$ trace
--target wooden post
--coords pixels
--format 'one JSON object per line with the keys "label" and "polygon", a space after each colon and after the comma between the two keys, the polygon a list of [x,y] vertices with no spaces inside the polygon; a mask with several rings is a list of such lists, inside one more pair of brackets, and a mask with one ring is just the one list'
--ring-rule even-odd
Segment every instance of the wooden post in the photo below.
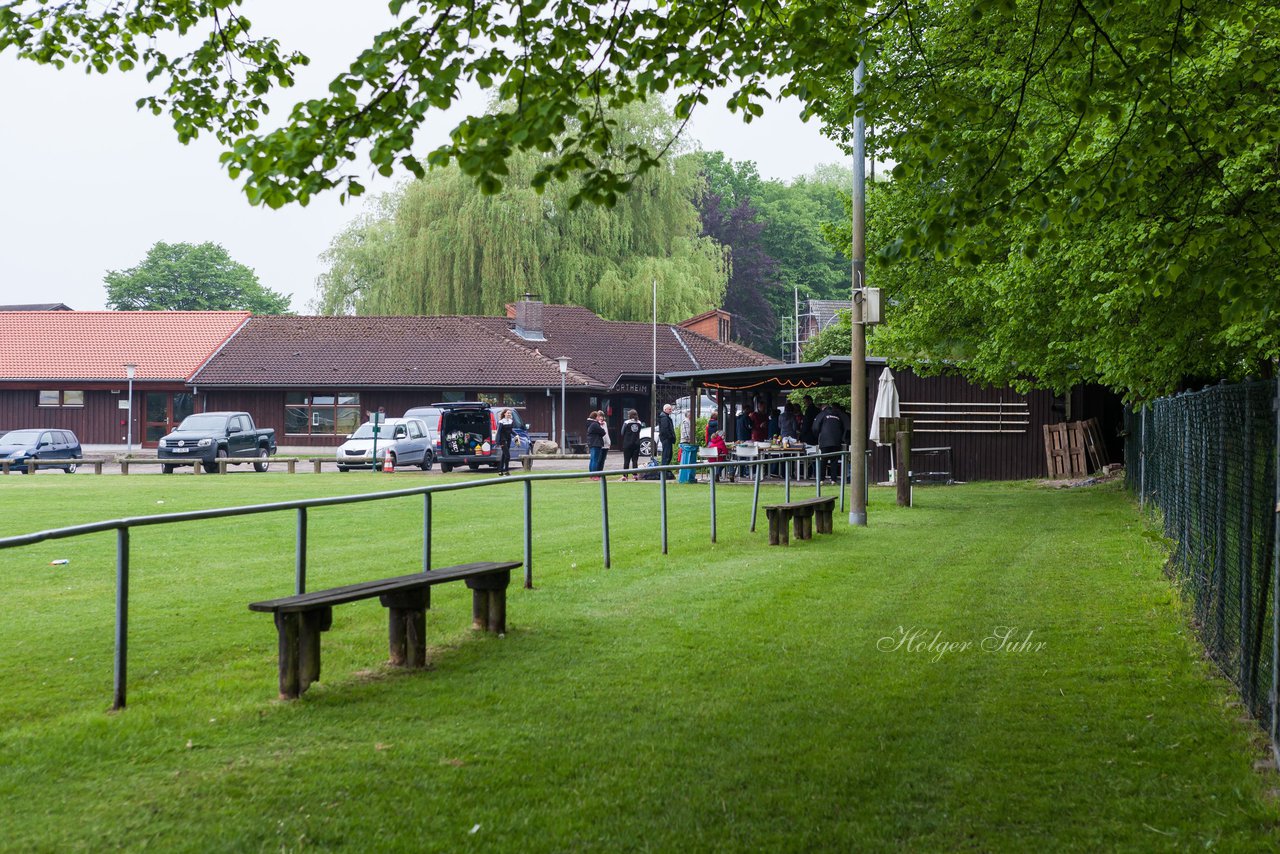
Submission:
{"label": "wooden post", "polygon": [[286,459],[287,473],[291,475],[295,473],[295,466],[296,460],[293,458]]}
{"label": "wooden post", "polygon": [[489,590],[473,588],[473,609],[472,630],[483,630],[487,627],[489,608]]}
{"label": "wooden post", "polygon": [[911,439],[911,432],[909,426],[905,429],[900,429],[897,433],[895,438],[897,458],[896,489],[897,505],[901,507],[911,507],[910,461]]}
{"label": "wooden post", "polygon": [[300,695],[299,682],[299,654],[298,656],[300,613],[284,613],[277,611],[274,616],[278,632],[278,649],[279,693],[281,699],[295,699]]}
{"label": "wooden post", "polygon": [[128,459],[123,459],[120,461],[121,471],[121,475],[128,475],[129,463]]}
{"label": "wooden post", "polygon": [[94,467],[94,471],[95,475],[101,475],[103,472],[103,461],[97,460],[93,462]]}
{"label": "wooden post", "polygon": [[318,458],[313,458],[312,461],[315,475],[321,473],[322,460]]}

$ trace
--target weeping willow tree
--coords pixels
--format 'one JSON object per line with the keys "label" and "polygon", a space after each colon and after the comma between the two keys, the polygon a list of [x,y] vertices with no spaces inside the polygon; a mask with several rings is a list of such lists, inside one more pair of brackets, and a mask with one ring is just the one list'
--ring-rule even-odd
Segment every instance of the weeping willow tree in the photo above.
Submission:
{"label": "weeping willow tree", "polygon": [[[700,220],[695,201],[703,186],[695,160],[674,149],[663,163],[636,178],[630,191],[617,197],[613,207],[573,203],[579,183],[571,177],[535,188],[535,176],[555,153],[517,152],[509,158],[501,192],[485,195],[457,165],[435,170],[376,201],[373,207],[334,239],[324,258],[329,268],[318,280],[320,296],[313,308],[325,314],[501,314],[504,304],[529,291],[549,302],[584,306],[612,320],[643,320],[652,316],[651,288],[656,279],[660,290],[659,313],[662,320],[679,320],[722,305],[729,271],[728,257],[716,241],[700,236]],[[615,115],[618,152],[631,145],[652,146],[675,138],[678,123],[661,107],[636,102]],[[603,156],[621,159],[616,150]]]}

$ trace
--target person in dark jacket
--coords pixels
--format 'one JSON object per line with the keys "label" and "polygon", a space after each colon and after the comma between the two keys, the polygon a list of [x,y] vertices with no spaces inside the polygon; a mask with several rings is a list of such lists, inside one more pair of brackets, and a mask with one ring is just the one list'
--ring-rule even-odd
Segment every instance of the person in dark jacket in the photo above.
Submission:
{"label": "person in dark jacket", "polygon": [[497,441],[499,456],[498,476],[509,476],[510,453],[513,431],[514,418],[511,409],[505,409],[500,412],[498,422]]}
{"label": "person in dark jacket", "polygon": [[[826,454],[840,451],[845,432],[845,422],[829,403],[823,408],[815,419],[812,426],[820,452]],[[825,470],[824,479],[834,483],[839,474],[839,457],[833,456],[825,459]]]}
{"label": "person in dark jacket", "polygon": [[[621,447],[623,458],[622,466],[624,471],[637,469],[639,465],[640,435],[642,428],[642,424],[638,418],[637,410],[633,409],[628,411],[628,416],[621,428]],[[621,479],[625,481],[629,479],[638,480],[639,474],[624,474]]]}
{"label": "person in dark jacket", "polygon": [[[666,466],[671,464],[676,438],[675,426],[671,415],[673,408],[671,404],[665,404],[658,418],[658,438],[662,445],[661,456],[661,465]],[[667,472],[663,472],[664,478]]]}
{"label": "person in dark jacket", "polygon": [[812,426],[820,413],[819,409],[815,404],[811,395],[803,395],[803,407],[799,421],[799,433],[798,437],[808,445],[817,445],[816,436],[812,430]]}
{"label": "person in dark jacket", "polygon": [[[600,419],[600,413],[592,412],[588,419],[586,431],[588,448],[590,457],[589,462],[589,472],[596,473],[601,470],[603,463],[603,454],[605,431]],[[592,480],[599,480],[599,476],[592,476]]]}

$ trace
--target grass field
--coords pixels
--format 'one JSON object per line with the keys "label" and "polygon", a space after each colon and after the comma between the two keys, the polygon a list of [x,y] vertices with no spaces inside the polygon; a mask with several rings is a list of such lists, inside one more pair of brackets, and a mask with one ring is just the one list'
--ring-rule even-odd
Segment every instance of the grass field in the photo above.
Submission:
{"label": "grass field", "polygon": [[[470,633],[468,590],[456,584],[436,589],[428,622],[430,670],[411,674],[386,669],[386,614],[376,601],[338,607],[324,642],[323,679],[293,704],[275,700],[275,633],[269,616],[248,612],[247,602],[292,593],[294,516],[287,514],[139,529],[133,535],[129,708],[110,714],[115,537],[109,533],[0,552],[0,850],[144,849],[208,851],[340,849],[420,851],[705,850],[1273,850],[1278,844],[1274,775],[1253,770],[1265,740],[1204,661],[1162,567],[1164,543],[1143,529],[1130,499],[1114,485],[1054,492],[1023,483],[918,490],[916,509],[896,509],[890,491],[873,491],[868,529],[851,530],[837,513],[836,534],[778,549],[748,531],[750,489],[721,488],[719,544],[708,542],[706,486],[671,485],[671,554],[659,554],[656,484],[610,484],[614,567],[602,569],[596,483],[537,484],[534,591],[511,586],[505,638]],[[220,477],[0,477],[0,536],[122,516],[311,497],[443,481],[437,476],[243,474]],[[416,570],[420,557],[420,498],[311,511],[311,589]],[[517,485],[437,496],[435,564],[521,557],[521,504]]]}

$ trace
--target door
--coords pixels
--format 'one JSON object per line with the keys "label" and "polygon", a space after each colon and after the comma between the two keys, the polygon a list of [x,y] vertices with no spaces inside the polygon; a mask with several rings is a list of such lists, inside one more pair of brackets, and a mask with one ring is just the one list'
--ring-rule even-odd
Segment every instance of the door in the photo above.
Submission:
{"label": "door", "polygon": [[158,446],[158,439],[170,432],[186,417],[194,412],[194,397],[188,392],[146,392],[144,402],[144,418],[143,447],[154,448]]}

